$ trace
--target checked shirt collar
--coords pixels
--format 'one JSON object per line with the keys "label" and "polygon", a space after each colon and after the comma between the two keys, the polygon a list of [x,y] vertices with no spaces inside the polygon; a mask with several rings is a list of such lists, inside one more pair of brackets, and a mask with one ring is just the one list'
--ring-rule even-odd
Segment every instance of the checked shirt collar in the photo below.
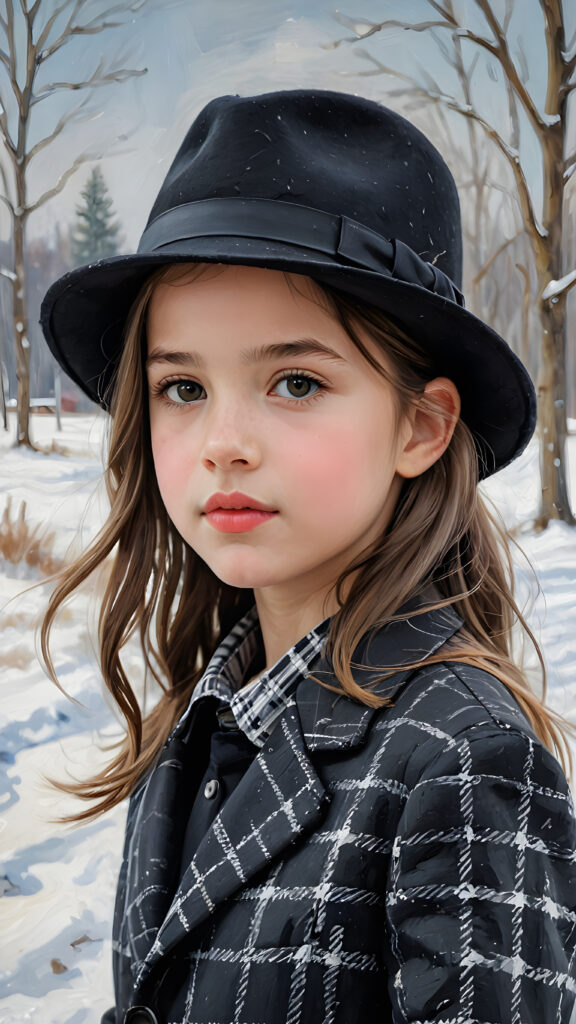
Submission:
{"label": "checked shirt collar", "polygon": [[255,746],[262,747],[268,738],[277,718],[287,706],[297,685],[306,674],[311,664],[323,650],[331,618],[324,620],[301,639],[267,671],[246,688],[242,688],[258,650],[262,648],[262,637],[255,605],[236,625],[216,650],[194,691],[184,719],[197,701],[206,697],[216,698],[225,707],[230,707],[238,726]]}

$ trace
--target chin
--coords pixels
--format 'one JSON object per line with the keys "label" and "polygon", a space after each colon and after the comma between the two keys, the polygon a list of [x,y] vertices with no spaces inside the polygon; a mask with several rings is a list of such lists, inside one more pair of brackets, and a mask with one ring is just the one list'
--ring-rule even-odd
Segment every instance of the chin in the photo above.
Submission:
{"label": "chin", "polygon": [[275,585],[284,581],[283,577],[279,578],[263,568],[259,570],[245,566],[234,566],[225,567],[221,565],[215,565],[208,563],[213,573],[224,583],[232,587],[243,589],[258,589],[264,587]]}
{"label": "chin", "polygon": [[254,575],[242,574],[229,574],[215,573],[223,583],[238,589],[251,589],[255,591],[281,583],[284,581]]}

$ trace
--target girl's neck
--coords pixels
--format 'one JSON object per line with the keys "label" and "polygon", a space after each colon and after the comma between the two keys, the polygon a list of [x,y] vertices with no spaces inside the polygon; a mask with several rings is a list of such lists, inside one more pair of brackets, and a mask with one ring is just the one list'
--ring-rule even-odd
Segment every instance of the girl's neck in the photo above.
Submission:
{"label": "girl's neck", "polygon": [[267,590],[255,591],[255,599],[258,612],[265,653],[265,667],[258,672],[256,677],[271,667],[300,639],[326,618],[336,612],[338,607],[333,597],[326,599],[325,593],[307,595],[307,600],[303,603],[301,599],[292,600],[273,595]]}

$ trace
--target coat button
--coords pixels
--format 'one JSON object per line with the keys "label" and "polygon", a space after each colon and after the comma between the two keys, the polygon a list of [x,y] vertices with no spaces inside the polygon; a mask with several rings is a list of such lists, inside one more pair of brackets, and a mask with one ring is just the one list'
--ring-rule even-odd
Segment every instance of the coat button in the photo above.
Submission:
{"label": "coat button", "polygon": [[214,799],[217,795],[219,791],[219,782],[215,779],[210,779],[206,784],[204,790],[204,797],[208,800]]}
{"label": "coat button", "polygon": [[129,1008],[124,1015],[123,1024],[159,1024],[158,1018],[152,1010],[144,1006],[143,1006]]}

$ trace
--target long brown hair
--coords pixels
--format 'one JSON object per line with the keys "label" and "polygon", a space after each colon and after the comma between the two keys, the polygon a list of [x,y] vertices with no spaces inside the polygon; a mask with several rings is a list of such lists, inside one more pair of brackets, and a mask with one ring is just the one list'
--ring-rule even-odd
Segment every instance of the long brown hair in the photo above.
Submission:
{"label": "long brown hair", "polygon": [[[104,681],[126,722],[126,735],[108,766],[87,781],[54,783],[91,803],[89,807],[65,820],[85,820],[109,809],[131,793],[139,779],[151,768],[172,728],[184,710],[218,643],[254,602],[253,590],[232,588],[220,580],[181,537],[169,519],[159,494],[152,460],[144,369],[146,311],[156,283],[175,273],[173,268],[164,268],[149,277],[131,311],[113,389],[108,462],[105,475],[110,507],[109,517],[91,546],[62,573],[51,596],[41,632],[41,650],[49,674],[59,684],[50,651],[50,632],[61,604],[102,565],[109,565],[99,620],[100,660]],[[519,622],[540,652],[513,598],[511,561],[504,530],[495,523],[478,492],[478,458],[472,434],[461,420],[444,455],[421,476],[405,481],[392,519],[382,537],[349,565],[334,586],[339,609],[332,617],[326,645],[341,692],[374,707],[384,700],[355,681],[351,666],[353,651],[366,632],[394,619],[404,603],[433,582],[442,597],[437,605],[454,604],[466,625],[438,654],[419,664],[451,660],[484,667],[508,685],[540,739],[566,763],[571,759],[562,720],[532,692],[511,654],[512,627]],[[424,384],[436,375],[424,350],[381,312],[332,289],[318,287],[319,294],[370,364],[392,383],[402,412],[414,401],[425,403]],[[152,711],[144,715],[122,663],[122,650],[132,635],[138,635],[147,674],[157,685],[161,693]],[[361,339],[364,330],[384,354],[384,365],[374,358]],[[383,674],[395,666],[382,666]]]}

